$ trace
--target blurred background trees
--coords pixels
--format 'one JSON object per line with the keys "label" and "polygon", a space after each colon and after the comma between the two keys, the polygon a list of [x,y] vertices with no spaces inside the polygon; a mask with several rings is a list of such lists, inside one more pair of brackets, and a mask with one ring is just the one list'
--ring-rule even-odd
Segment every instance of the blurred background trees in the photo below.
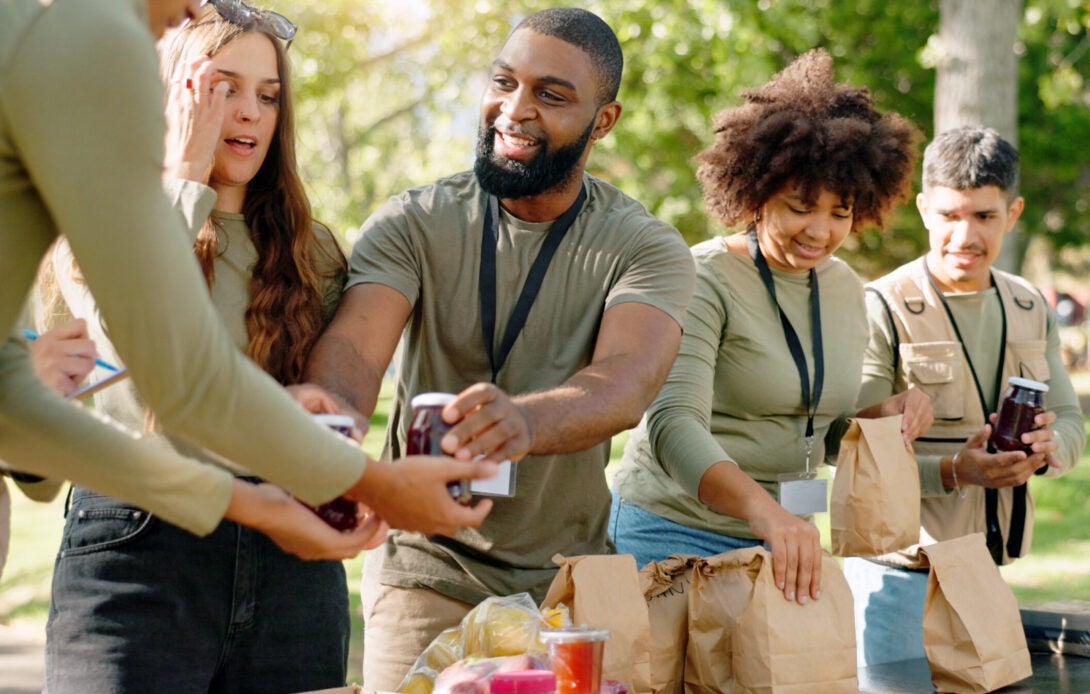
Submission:
{"label": "blurred background trees", "polygon": [[[625,111],[613,133],[597,145],[590,170],[617,185],[683,232],[690,244],[724,231],[706,217],[691,158],[712,140],[710,121],[715,112],[738,103],[741,90],[762,83],[802,52],[821,45],[834,56],[839,80],[869,86],[881,108],[896,110],[913,120],[928,139],[935,132],[937,75],[968,66],[977,91],[942,91],[960,101],[953,112],[1006,121],[985,123],[1008,135],[1010,117],[1016,117],[1015,139],[1022,154],[1022,188],[1028,205],[1007,266],[1020,271],[1028,249],[1084,278],[1090,275],[1085,249],[1090,237],[1090,159],[1083,151],[1090,134],[1090,31],[1090,6],[1083,0],[941,0],[907,3],[823,0],[568,0],[598,13],[617,31],[627,60],[620,97]],[[269,0],[268,5],[289,15],[302,27],[292,49],[304,172],[320,217],[346,238],[387,196],[470,166],[477,127],[477,104],[487,67],[512,26],[527,13],[557,4],[540,0]],[[927,242],[912,204],[904,205],[886,231],[868,230],[840,252],[869,278],[921,253]],[[1010,69],[997,64],[998,56],[1013,56]],[[970,17],[983,7],[990,24]]]}

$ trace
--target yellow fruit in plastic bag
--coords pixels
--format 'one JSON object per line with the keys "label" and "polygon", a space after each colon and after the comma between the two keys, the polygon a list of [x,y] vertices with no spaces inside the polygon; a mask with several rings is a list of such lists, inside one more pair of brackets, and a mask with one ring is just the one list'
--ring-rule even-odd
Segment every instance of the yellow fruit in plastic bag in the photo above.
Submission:
{"label": "yellow fruit in plastic bag", "polygon": [[427,648],[424,653],[425,664],[439,673],[452,664],[462,659],[462,628],[454,627],[440,633]]}
{"label": "yellow fruit in plastic bag", "polygon": [[512,607],[505,607],[490,611],[485,627],[487,636],[488,657],[518,655],[528,652],[535,642],[538,629],[538,618],[520,609]]}
{"label": "yellow fruit in plastic bag", "polygon": [[542,608],[541,613],[544,620],[550,628],[562,628],[572,625],[568,608],[564,603],[558,603],[555,607],[547,608]]}
{"label": "yellow fruit in plastic bag", "polygon": [[571,625],[567,609],[561,605],[543,615],[528,592],[505,597],[490,597],[469,611],[458,626],[443,631],[420,655],[398,689],[402,694],[431,694],[437,675],[457,662],[475,658],[493,658],[545,652],[545,648],[538,637],[539,630],[547,625],[556,627]]}
{"label": "yellow fruit in plastic bag", "polygon": [[413,674],[404,682],[399,686],[398,691],[403,694],[432,694],[434,683],[433,679],[420,672]]}
{"label": "yellow fruit in plastic bag", "polygon": [[534,642],[539,622],[539,614],[536,608],[530,610],[517,605],[506,605],[498,602],[483,603],[473,610],[463,622],[464,642],[464,657],[495,657],[525,653]]}

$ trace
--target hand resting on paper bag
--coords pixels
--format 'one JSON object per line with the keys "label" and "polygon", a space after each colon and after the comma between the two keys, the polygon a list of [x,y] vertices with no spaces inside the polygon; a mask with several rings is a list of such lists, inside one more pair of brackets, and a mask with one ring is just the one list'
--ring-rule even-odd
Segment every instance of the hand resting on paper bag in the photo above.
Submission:
{"label": "hand resting on paper bag", "polygon": [[931,400],[926,394],[915,388],[910,388],[858,411],[856,418],[878,418],[903,414],[901,429],[902,437],[907,445],[926,432],[931,426],[934,420]]}
{"label": "hand resting on paper bag", "polygon": [[783,592],[785,599],[803,604],[820,597],[822,551],[819,531],[815,526],[784,509],[769,493],[732,461],[720,461],[708,469],[700,480],[699,499],[719,512],[747,521],[754,535],[769,545],[775,583]]}

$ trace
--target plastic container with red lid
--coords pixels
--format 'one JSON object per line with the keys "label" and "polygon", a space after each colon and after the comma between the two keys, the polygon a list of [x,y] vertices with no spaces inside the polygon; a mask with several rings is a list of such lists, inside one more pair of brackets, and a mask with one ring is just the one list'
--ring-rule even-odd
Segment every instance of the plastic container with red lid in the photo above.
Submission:
{"label": "plastic container with red lid", "polygon": [[490,694],[553,694],[556,690],[556,675],[550,670],[516,670],[504,672],[495,672],[492,676],[490,682]]}

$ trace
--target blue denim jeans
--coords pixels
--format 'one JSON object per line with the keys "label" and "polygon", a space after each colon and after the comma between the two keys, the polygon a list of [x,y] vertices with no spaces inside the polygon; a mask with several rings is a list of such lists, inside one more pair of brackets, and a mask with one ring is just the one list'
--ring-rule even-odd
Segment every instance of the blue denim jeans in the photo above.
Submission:
{"label": "blue denim jeans", "polygon": [[844,559],[843,572],[853,594],[857,640],[858,665],[862,667],[903,660],[925,657],[922,633],[922,620],[929,572],[895,568],[860,558],[849,557]]}
{"label": "blue denim jeans", "polygon": [[301,560],[285,553],[262,534],[226,521],[202,539],[122,502],[77,487],[73,494],[54,571],[51,606],[47,627],[45,691],[55,694],[74,692],[169,692],[181,694],[215,692],[296,692],[345,685],[350,627],[346,578],[341,562]]}
{"label": "blue denim jeans", "polygon": [[609,531],[619,553],[633,554],[638,567],[642,567],[652,561],[660,561],[674,554],[689,554],[708,557],[732,550],[762,545],[762,540],[736,537],[689,527],[669,520],[639,507],[613,492],[609,523]]}

